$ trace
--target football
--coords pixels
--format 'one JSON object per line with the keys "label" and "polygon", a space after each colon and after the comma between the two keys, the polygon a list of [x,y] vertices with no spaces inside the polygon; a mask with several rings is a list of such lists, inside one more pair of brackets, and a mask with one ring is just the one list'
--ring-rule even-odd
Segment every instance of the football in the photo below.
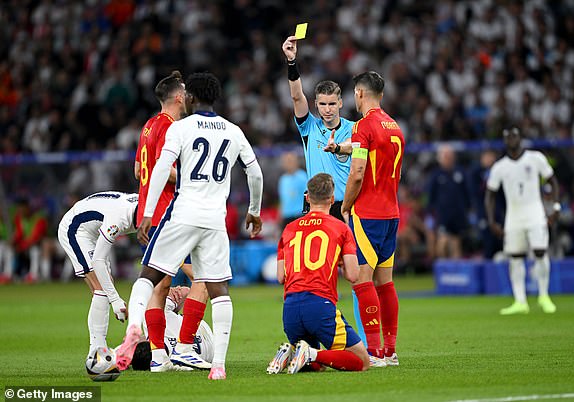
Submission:
{"label": "football", "polygon": [[114,381],[119,377],[120,371],[116,365],[116,359],[115,352],[111,349],[104,347],[99,347],[92,352],[91,352],[86,361],[86,370],[89,377],[94,381],[100,382],[105,381]]}

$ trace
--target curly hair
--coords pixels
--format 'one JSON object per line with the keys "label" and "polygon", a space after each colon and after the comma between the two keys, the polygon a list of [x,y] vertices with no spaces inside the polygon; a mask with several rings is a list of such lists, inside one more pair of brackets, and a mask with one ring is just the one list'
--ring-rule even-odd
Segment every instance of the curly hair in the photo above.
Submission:
{"label": "curly hair", "polygon": [[158,100],[162,103],[170,97],[175,90],[180,89],[184,89],[184,84],[183,80],[182,75],[179,71],[175,70],[168,76],[159,81],[154,90],[155,95]]}
{"label": "curly hair", "polygon": [[186,83],[187,92],[191,95],[195,97],[201,102],[213,105],[217,99],[221,96],[222,89],[219,80],[212,73],[206,72],[201,73],[193,73],[187,78]]}

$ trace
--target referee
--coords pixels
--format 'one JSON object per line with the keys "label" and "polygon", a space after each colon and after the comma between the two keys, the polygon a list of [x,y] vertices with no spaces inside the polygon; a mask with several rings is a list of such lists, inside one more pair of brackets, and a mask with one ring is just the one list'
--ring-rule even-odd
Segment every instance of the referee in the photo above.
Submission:
{"label": "referee", "polygon": [[288,62],[288,75],[290,91],[294,107],[295,121],[303,142],[306,165],[307,177],[310,178],[319,173],[328,173],[333,177],[335,185],[335,202],[330,209],[330,214],[342,220],[341,209],[346,184],[350,169],[351,159],[351,136],[354,122],[340,117],[340,110],[342,106],[341,90],[338,84],[328,80],[319,82],[315,88],[315,104],[319,117],[314,116],[309,110],[308,102],[304,94],[301,80],[296,61],[297,43],[295,36],[289,36],[283,44],[282,48]]}

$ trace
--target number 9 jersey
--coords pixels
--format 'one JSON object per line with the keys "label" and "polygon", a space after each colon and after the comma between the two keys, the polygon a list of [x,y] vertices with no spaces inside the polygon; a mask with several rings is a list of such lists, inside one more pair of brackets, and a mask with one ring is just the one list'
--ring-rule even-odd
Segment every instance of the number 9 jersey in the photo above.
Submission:
{"label": "number 9 jersey", "polygon": [[337,289],[338,261],[342,255],[356,255],[356,244],[352,232],[348,226],[333,216],[318,212],[312,212],[288,224],[283,232],[278,244],[278,261],[284,260],[285,273],[284,296],[292,293],[309,292],[329,300],[336,304],[338,297]]}

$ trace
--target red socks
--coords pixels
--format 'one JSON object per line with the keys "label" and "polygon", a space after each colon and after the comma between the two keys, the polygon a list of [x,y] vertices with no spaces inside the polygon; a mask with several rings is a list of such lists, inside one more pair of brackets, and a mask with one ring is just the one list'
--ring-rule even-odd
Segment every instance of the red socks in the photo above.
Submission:
{"label": "red socks", "polygon": [[317,357],[314,361],[338,370],[351,371],[362,371],[363,365],[363,361],[356,355],[350,351],[342,350],[323,350],[317,352]]}
{"label": "red socks", "polygon": [[366,282],[353,287],[358,300],[360,315],[367,341],[367,350],[374,355],[378,355],[381,348],[380,325],[381,318],[379,308],[380,310],[380,303],[373,282]]}
{"label": "red socks", "polygon": [[193,344],[195,336],[205,312],[206,304],[205,304],[193,299],[187,298],[184,303],[183,312],[183,320],[179,336],[179,341],[184,344]]}
{"label": "red socks", "polygon": [[165,349],[164,340],[166,324],[165,314],[163,309],[155,308],[153,309],[146,310],[145,315],[146,324],[148,329],[148,335],[151,349]]}
{"label": "red socks", "polygon": [[381,318],[384,341],[384,356],[390,356],[395,352],[396,340],[398,328],[398,320],[399,306],[398,297],[393,282],[390,282],[376,287],[376,291],[380,302]]}

